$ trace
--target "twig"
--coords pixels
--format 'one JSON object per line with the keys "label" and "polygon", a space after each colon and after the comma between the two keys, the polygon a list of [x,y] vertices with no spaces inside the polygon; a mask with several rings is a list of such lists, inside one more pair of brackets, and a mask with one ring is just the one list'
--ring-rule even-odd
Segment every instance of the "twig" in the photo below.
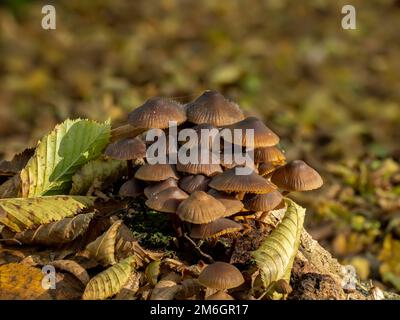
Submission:
{"label": "twig", "polygon": [[214,259],[209,255],[203,252],[195,242],[185,233],[184,234],[184,238],[189,241],[199,254],[205,258],[209,260],[210,263],[214,263]]}

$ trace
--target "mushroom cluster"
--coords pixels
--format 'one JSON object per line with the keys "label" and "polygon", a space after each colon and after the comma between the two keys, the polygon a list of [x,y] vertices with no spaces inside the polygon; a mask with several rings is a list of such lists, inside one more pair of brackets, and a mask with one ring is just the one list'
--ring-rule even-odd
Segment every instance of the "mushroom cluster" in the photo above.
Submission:
{"label": "mushroom cluster", "polygon": [[[163,98],[152,98],[129,113],[127,125],[115,135],[113,142],[106,148],[105,155],[113,159],[126,160],[128,164],[128,179],[122,186],[119,192],[122,197],[137,197],[144,194],[146,206],[158,212],[170,215],[178,236],[186,232],[191,239],[214,239],[222,235],[239,234],[244,228],[235,217],[260,212],[269,212],[283,204],[283,195],[289,192],[313,190],[322,186],[323,182],[318,172],[301,160],[287,161],[284,153],[278,146],[280,138],[258,118],[245,116],[236,103],[232,102],[216,91],[208,90],[192,102],[185,105]],[[207,136],[208,143],[205,145],[191,141],[178,141],[186,151],[197,150],[199,154],[217,141],[221,142],[218,150],[212,149],[208,157],[198,157],[197,161],[187,163],[178,158],[176,163],[153,163],[146,159],[146,151],[156,142],[146,140],[147,132],[154,129],[167,135],[174,130],[179,134],[180,130],[191,129],[197,136],[205,129],[215,134]],[[220,290],[216,297],[225,295],[223,290],[231,288],[227,283],[234,280],[234,286],[240,285],[242,281],[231,265],[226,266],[219,263],[213,267],[209,266],[198,280],[205,285]],[[252,154],[253,165],[249,174],[237,174],[237,168],[246,165],[235,162],[235,156],[230,162],[220,155],[229,152],[237,152],[238,145],[241,153]],[[220,269],[225,276],[214,281],[211,276]],[[171,160],[171,149],[167,143],[166,150],[167,158]],[[252,129],[253,137],[251,142],[245,132]],[[232,132],[232,135],[218,135],[221,130]],[[242,132],[239,139],[233,139],[233,133]],[[177,125],[174,129],[170,127],[171,120]]]}

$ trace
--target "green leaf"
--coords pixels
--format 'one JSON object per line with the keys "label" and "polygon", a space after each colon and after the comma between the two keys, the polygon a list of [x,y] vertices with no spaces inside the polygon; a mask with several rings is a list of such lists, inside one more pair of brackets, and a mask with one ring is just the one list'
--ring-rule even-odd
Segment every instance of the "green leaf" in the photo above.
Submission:
{"label": "green leaf", "polygon": [[305,214],[305,209],[301,207],[294,202],[288,199],[285,199],[287,206],[286,212],[280,224],[266,237],[257,250],[252,253],[258,267],[259,267],[264,288],[268,288],[273,283],[281,279],[289,281],[291,269],[299,246],[301,233]]}
{"label": "green leaf", "polygon": [[102,124],[92,121],[79,119],[73,120],[68,119],[61,124],[56,126],[54,130],[48,135],[41,139],[36,149],[35,153],[21,173],[22,189],[22,196],[27,198],[38,196],[64,194],[68,193],[71,187],[71,182],[73,174],[83,165],[89,161],[98,157],[108,142],[110,137],[110,125],[109,121]]}
{"label": "green leaf", "polygon": [[98,159],[91,161],[86,164],[76,172],[72,178],[72,187],[70,193],[76,195],[82,194],[86,194],[90,187],[95,183],[101,184],[107,182],[111,183],[120,177],[126,167],[126,161],[122,161],[110,159]]}
{"label": "green leaf", "polygon": [[73,216],[85,208],[94,204],[94,197],[70,196],[42,196],[44,197],[30,198],[18,198],[0,199],[0,223],[6,226],[14,232],[20,232],[27,229],[32,229],[40,225],[60,220],[64,218]]}
{"label": "green leaf", "polygon": [[84,300],[102,300],[111,297],[119,292],[124,285],[128,281],[129,277],[134,269],[136,260],[134,256],[130,256],[119,263],[114,265],[92,278],[87,285],[84,292],[83,297]]}

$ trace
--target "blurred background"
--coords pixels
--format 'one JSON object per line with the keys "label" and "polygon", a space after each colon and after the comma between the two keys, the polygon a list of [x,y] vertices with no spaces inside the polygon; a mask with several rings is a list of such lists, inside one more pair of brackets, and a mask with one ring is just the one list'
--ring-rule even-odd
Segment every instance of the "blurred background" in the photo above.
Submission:
{"label": "blurred background", "polygon": [[[296,1],[282,0],[258,1],[232,0],[162,0],[158,1],[86,0],[51,1],[1,0],[0,8],[0,159],[10,159],[16,153],[36,144],[38,139],[67,117],[82,117],[101,120],[111,118],[114,126],[124,122],[128,112],[152,96],[165,96],[186,104],[207,89],[216,89],[237,102],[249,113],[261,117],[282,139],[281,145],[289,159],[303,159],[321,172],[326,184],[320,191],[293,195],[295,199],[308,208],[307,230],[342,262],[354,265],[362,279],[373,278],[375,284],[390,290],[400,290],[400,0],[341,1],[315,0]],[[357,30],[344,30],[341,26],[341,9],[347,3],[356,7]],[[54,4],[57,15],[56,30],[42,30],[43,4]]]}

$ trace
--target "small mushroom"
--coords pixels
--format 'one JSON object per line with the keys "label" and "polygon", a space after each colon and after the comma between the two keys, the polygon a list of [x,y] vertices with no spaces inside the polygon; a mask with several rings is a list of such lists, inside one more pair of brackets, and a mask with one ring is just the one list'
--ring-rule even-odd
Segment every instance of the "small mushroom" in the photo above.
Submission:
{"label": "small mushroom", "polygon": [[268,177],[276,168],[277,167],[273,164],[268,162],[266,163],[260,163],[258,167],[259,176],[260,175],[264,177]]}
{"label": "small mushroom", "polygon": [[235,300],[232,296],[220,290],[215,293],[207,297],[206,296],[206,300]]}
{"label": "small mushroom", "polygon": [[176,179],[172,178],[169,178],[165,180],[155,184],[149,186],[144,189],[144,193],[147,198],[150,198],[160,192],[166,189],[173,187],[178,187],[178,183]]}
{"label": "small mushroom", "polygon": [[231,264],[223,262],[216,262],[211,264],[204,268],[200,274],[198,279],[199,283],[208,288],[220,290],[225,290],[238,287],[244,283],[244,279],[242,274],[236,267]]}
{"label": "small mushroom", "polygon": [[232,220],[225,218],[220,218],[216,220],[209,223],[203,224],[193,224],[191,230],[190,237],[196,239],[204,239],[215,238],[227,234],[236,233],[243,229],[242,225]]}
{"label": "small mushroom", "polygon": [[210,195],[202,191],[195,191],[185,200],[180,204],[176,212],[180,219],[184,221],[196,224],[202,224],[210,222],[225,216],[225,208],[223,204],[216,199]]}
{"label": "small mushroom", "polygon": [[243,201],[245,208],[249,210],[256,211],[270,211],[276,208],[281,202],[283,198],[282,194],[279,191],[275,190],[268,193],[262,194],[246,194]]}
{"label": "small mushroom", "polygon": [[254,159],[255,163],[271,163],[276,166],[276,165],[280,165],[284,164],[286,160],[285,156],[281,150],[274,146],[270,147],[255,148],[254,152]]}
{"label": "small mushroom", "polygon": [[209,189],[208,193],[218,200],[224,205],[226,210],[225,213],[225,217],[226,217],[230,216],[239,212],[243,209],[244,205],[243,203],[234,196],[223,192],[218,191],[214,189]]}
{"label": "small mushroom", "polygon": [[[249,117],[241,121],[226,127],[227,129],[231,130],[231,136],[228,135],[223,137],[225,140],[233,144],[235,142],[233,140],[235,129],[239,129],[242,130],[242,138],[241,145],[244,146],[257,148],[274,146],[278,144],[280,139],[274,132],[270,129],[259,119],[255,117]],[[246,142],[246,129],[254,129],[254,146],[249,145],[249,142]]]}
{"label": "small mushroom", "polygon": [[136,171],[135,176],[137,179],[150,182],[157,182],[167,180],[168,178],[179,179],[174,165],[166,164],[156,164],[152,165],[147,163],[143,165]]}
{"label": "small mushroom", "polygon": [[176,213],[178,207],[182,201],[188,198],[188,194],[176,187],[172,187],[162,191],[147,199],[145,203],[147,207],[160,212],[172,213]]}
{"label": "small mushroom", "polygon": [[191,175],[182,178],[179,183],[180,188],[186,192],[190,194],[196,191],[207,191],[208,189],[208,184],[210,180],[210,178],[208,178],[203,175]]}
{"label": "small mushroom", "polygon": [[187,104],[186,106],[188,121],[197,124],[201,124],[206,123],[218,127],[229,125],[238,122],[244,118],[243,114],[237,104],[228,100],[221,94],[216,91],[211,90],[207,90],[200,96],[191,103]]}
{"label": "small mushroom", "polygon": [[132,178],[124,183],[120,188],[119,191],[119,195],[122,197],[136,197],[142,194],[143,192],[143,188],[138,180],[134,178]]}
{"label": "small mushroom", "polygon": [[134,110],[128,115],[128,123],[132,126],[136,128],[151,129],[151,128],[158,129],[164,129],[169,127],[169,121],[175,121],[178,125],[186,121],[186,117],[184,109],[181,105],[176,102],[166,99],[158,97],[148,99],[145,103]]}
{"label": "small mushroom", "polygon": [[288,191],[304,191],[313,190],[319,188],[323,185],[323,181],[321,177],[318,172],[301,160],[295,160],[283,166],[278,168],[273,172],[271,177],[271,181],[278,186],[281,190]]}

